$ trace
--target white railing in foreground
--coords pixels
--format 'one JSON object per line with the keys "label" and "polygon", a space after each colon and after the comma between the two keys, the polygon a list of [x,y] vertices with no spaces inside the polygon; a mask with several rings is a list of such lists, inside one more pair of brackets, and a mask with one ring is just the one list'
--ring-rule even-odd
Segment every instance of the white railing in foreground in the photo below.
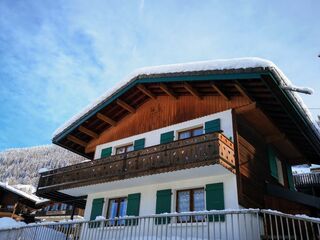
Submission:
{"label": "white railing in foreground", "polygon": [[247,209],[240,210],[229,210],[191,213],[180,213],[135,217],[126,217],[121,219],[71,222],[61,223],[48,223],[29,225],[23,227],[10,229],[0,230],[0,239],[13,240],[83,240],[114,239],[120,240],[125,239],[136,240],[144,239],[148,240],[163,239],[177,240],[188,239],[192,240],[197,239],[213,239],[226,240],[241,239],[245,240],[266,239],[291,239],[302,240],[320,239],[320,220],[308,217],[285,214],[269,210]]}

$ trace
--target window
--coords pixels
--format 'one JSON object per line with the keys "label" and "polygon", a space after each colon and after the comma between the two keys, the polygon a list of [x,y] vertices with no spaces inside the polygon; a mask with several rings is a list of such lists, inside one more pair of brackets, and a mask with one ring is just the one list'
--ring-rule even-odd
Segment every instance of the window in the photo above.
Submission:
{"label": "window", "polygon": [[116,148],[116,154],[121,154],[133,151],[134,149],[133,144],[131,144],[129,145]]}
{"label": "window", "polygon": [[56,203],[52,206],[51,211],[57,211],[59,207],[59,203]]}
{"label": "window", "polygon": [[[202,211],[205,210],[204,193],[204,189],[202,188],[199,188],[195,189],[181,190],[177,191],[177,197],[176,212],[180,212]],[[178,221],[181,222],[186,222],[191,221],[190,217],[191,216],[181,216],[183,217],[179,217]],[[192,216],[192,221],[201,221],[203,220],[203,216]]]}
{"label": "window", "polygon": [[[109,202],[108,206],[107,219],[113,219],[117,217],[123,217],[126,215],[127,207],[127,197],[122,197],[120,198],[110,199]],[[118,222],[114,220],[109,222],[110,225],[123,225],[125,222],[125,220],[121,220],[117,223]]]}
{"label": "window", "polygon": [[192,137],[198,136],[203,134],[203,128],[201,127],[199,128],[197,128],[184,131],[180,132],[179,131],[178,138],[179,139],[184,139]]}
{"label": "window", "polygon": [[63,203],[62,202],[60,209],[60,210],[65,211],[67,208],[67,204]]}

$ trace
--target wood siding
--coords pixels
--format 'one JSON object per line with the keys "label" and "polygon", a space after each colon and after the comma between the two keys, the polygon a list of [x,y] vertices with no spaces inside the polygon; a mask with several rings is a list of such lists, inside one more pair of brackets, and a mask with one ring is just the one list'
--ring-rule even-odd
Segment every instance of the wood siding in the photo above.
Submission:
{"label": "wood siding", "polygon": [[142,105],[134,114],[130,114],[122,120],[115,126],[104,131],[98,138],[91,141],[86,149],[86,152],[91,152],[95,151],[96,146],[102,144],[142,133],[193,119],[234,108],[251,103],[247,98],[241,96],[237,97],[233,97],[229,102],[219,96],[207,96],[200,100],[192,96],[181,96],[176,100],[167,96],[160,96],[155,100],[151,100]]}
{"label": "wood siding", "polygon": [[[254,129],[245,119],[238,115],[236,117],[236,140],[237,142],[235,150],[238,149],[237,157],[239,162],[239,166],[237,174],[238,176],[238,184],[239,204],[245,207],[258,208],[277,209],[277,210],[289,213],[297,213],[301,212],[306,213],[310,213],[310,207],[291,201],[281,198],[268,195],[266,187],[266,182],[277,186],[281,186],[276,179],[271,176],[268,155],[268,145],[264,137],[259,134],[258,130]],[[282,163],[284,182],[283,188],[288,189],[289,187],[288,180],[284,163],[289,161],[285,158],[281,152],[277,151],[277,155]]]}

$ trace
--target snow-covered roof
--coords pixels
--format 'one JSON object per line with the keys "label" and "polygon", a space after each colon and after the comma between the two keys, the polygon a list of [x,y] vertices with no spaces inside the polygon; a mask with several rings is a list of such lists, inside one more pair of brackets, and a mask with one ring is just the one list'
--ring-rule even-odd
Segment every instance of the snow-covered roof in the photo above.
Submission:
{"label": "snow-covered roof", "polygon": [[4,188],[5,189],[18,195],[28,199],[34,202],[36,203],[34,204],[38,204],[42,202],[48,200],[46,199],[40,198],[37,196],[31,193],[28,193],[16,188],[16,187],[8,185],[7,183],[0,182],[0,187]]}
{"label": "snow-covered roof", "polygon": [[[281,86],[292,86],[292,84],[289,80],[275,64],[271,61],[255,57],[249,57],[245,58],[224,59],[196,62],[184,63],[141,68],[136,70],[108,91],[95,101],[62,125],[54,132],[53,137],[54,138],[61,134],[79,121],[91,111],[105,102],[138,78],[161,74],[184,73],[191,72],[210,71],[248,69],[254,68],[271,69],[279,76]],[[292,98],[305,115],[308,120],[312,123],[314,129],[320,137],[319,127],[315,122],[311,114],[299,95],[296,92],[288,91]]]}

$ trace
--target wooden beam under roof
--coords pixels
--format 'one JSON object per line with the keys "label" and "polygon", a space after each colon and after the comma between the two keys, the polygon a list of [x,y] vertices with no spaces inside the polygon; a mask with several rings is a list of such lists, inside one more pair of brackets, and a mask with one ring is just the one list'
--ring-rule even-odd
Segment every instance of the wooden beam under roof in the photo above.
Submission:
{"label": "wooden beam under roof", "polygon": [[239,114],[242,114],[256,109],[257,107],[257,106],[256,102],[251,103],[246,105],[240,106],[242,107],[235,108],[235,112]]}
{"label": "wooden beam under roof", "polygon": [[132,113],[135,113],[136,111],[137,110],[125,102],[119,99],[117,99],[116,103],[123,108]]}
{"label": "wooden beam under roof", "polygon": [[159,88],[163,91],[168,95],[173,98],[176,99],[178,98],[176,94],[164,84],[162,83],[160,83],[159,86]]}
{"label": "wooden beam under roof", "polygon": [[93,138],[98,138],[99,136],[98,134],[91,130],[85,127],[81,126],[78,128],[79,131]]}
{"label": "wooden beam under roof", "polygon": [[230,100],[228,96],[217,86],[217,84],[212,82],[211,85],[214,90],[227,101],[228,101]]}
{"label": "wooden beam under roof", "polygon": [[156,96],[149,90],[143,85],[142,84],[138,84],[137,87],[138,89],[146,95],[153,99],[156,99]]}
{"label": "wooden beam under roof", "polygon": [[268,136],[266,138],[266,141],[268,144],[277,142],[282,141],[287,139],[286,135],[284,134],[278,134],[274,135]]}
{"label": "wooden beam under roof", "polygon": [[116,126],[117,124],[117,122],[110,118],[100,113],[97,113],[97,118],[113,126]]}
{"label": "wooden beam under roof", "polygon": [[184,82],[183,85],[184,88],[194,96],[201,100],[202,98],[202,97],[197,90],[193,87],[187,82]]}
{"label": "wooden beam under roof", "polygon": [[86,147],[87,145],[87,143],[81,140],[74,136],[70,135],[66,138],[69,140],[83,147]]}
{"label": "wooden beam under roof", "polygon": [[249,96],[249,94],[247,92],[241,85],[237,80],[234,85],[236,89],[240,92],[241,95],[247,98],[252,101],[254,100]]}

